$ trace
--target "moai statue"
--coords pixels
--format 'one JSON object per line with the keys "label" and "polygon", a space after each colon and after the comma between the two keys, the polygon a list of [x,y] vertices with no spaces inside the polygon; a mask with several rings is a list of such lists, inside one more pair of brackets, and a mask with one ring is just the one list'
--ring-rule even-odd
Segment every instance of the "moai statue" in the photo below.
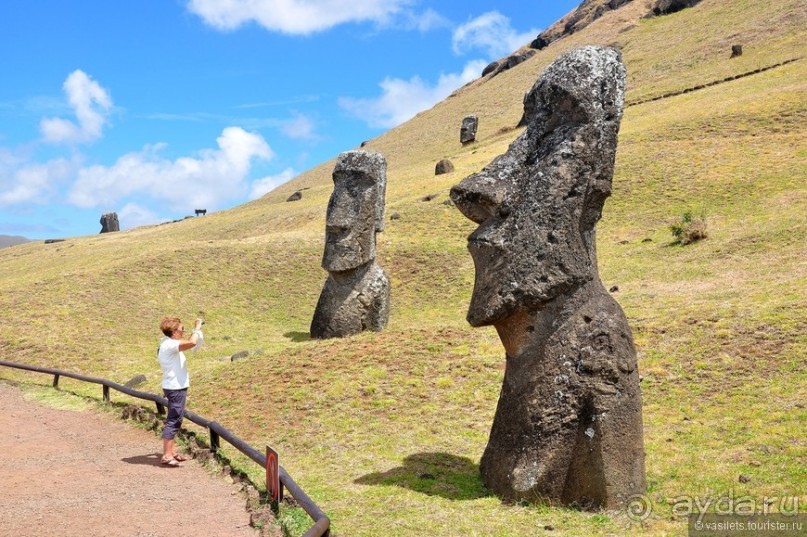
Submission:
{"label": "moai statue", "polygon": [[534,501],[555,501],[584,508],[618,508],[645,489],[641,397],[635,350],[627,320],[620,306],[605,289],[598,274],[594,230],[611,189],[619,125],[623,109],[626,73],[618,50],[585,46],[558,58],[537,81],[526,99],[532,104],[526,131],[501,156],[451,189],[451,198],[461,212],[480,226],[468,237],[468,247],[475,264],[475,283],[467,318],[472,326],[494,325],[507,353],[504,380],[489,440],[480,464],[484,483],[501,497]]}
{"label": "moai statue", "polygon": [[475,141],[475,139],[478,127],[478,117],[474,115],[469,115],[464,117],[461,125],[460,134],[460,140],[462,144],[466,144]]}
{"label": "moai statue", "polygon": [[348,151],[339,156],[333,172],[334,190],[329,201],[326,222],[326,236],[322,267],[330,273],[318,301],[310,329],[311,338],[344,337],[367,330],[381,331],[388,322],[390,286],[387,274],[376,263],[376,233],[384,230],[384,205],[386,182],[386,161],[380,153],[360,151]]}
{"label": "moai statue", "polygon": [[100,223],[102,227],[100,233],[116,232],[120,230],[119,226],[118,215],[114,212],[110,212],[102,215],[100,219]]}

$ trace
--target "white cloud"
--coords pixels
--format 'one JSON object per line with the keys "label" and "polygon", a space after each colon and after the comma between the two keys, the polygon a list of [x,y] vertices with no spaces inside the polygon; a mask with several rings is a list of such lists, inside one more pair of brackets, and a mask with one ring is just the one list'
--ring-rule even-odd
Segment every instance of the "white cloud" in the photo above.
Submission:
{"label": "white cloud", "polygon": [[74,171],[76,166],[74,162],[64,159],[56,159],[41,163],[35,163],[23,162],[7,155],[11,154],[6,150],[0,148],[0,207],[29,203],[41,204],[53,201],[55,185],[67,179]]}
{"label": "white cloud", "polygon": [[68,195],[68,202],[83,208],[113,206],[118,200],[136,194],[167,203],[172,212],[188,212],[198,208],[213,209],[223,205],[224,201],[243,195],[245,188],[244,182],[250,171],[253,159],[270,160],[273,156],[272,150],[260,135],[248,132],[239,127],[226,127],[217,140],[219,149],[204,149],[196,157],[182,157],[172,161],[159,155],[165,144],[145,147],[143,151],[130,153],[120,157],[111,168],[99,165],[81,169]]}
{"label": "white cloud", "polygon": [[314,124],[312,120],[303,114],[295,113],[291,119],[283,121],[280,128],[282,133],[286,136],[293,139],[306,139],[310,140],[316,138],[314,131]]}
{"label": "white cloud", "polygon": [[290,168],[285,168],[280,174],[266,177],[253,181],[251,187],[251,191],[248,199],[253,200],[261,197],[280,185],[287,182],[296,176],[297,172]]}
{"label": "white cloud", "polygon": [[403,26],[407,29],[415,29],[424,33],[434,29],[452,26],[450,21],[431,8],[427,8],[423,13],[408,12],[404,16],[405,21]]}
{"label": "white cloud", "polygon": [[474,49],[485,50],[491,59],[496,59],[507,55],[532,41],[539,32],[536,28],[522,33],[518,32],[510,26],[510,19],[495,10],[483,14],[456,28],[452,37],[452,46],[455,54],[463,54]]}
{"label": "white cloud", "polygon": [[199,16],[208,24],[220,30],[232,30],[246,23],[255,22],[268,30],[289,34],[306,35],[325,30],[344,23],[355,22],[363,22],[388,23],[391,17],[399,13],[412,0],[223,0],[189,0],[187,5],[189,10]]}
{"label": "white cloud", "polygon": [[67,78],[62,86],[79,123],[60,118],[43,118],[40,123],[40,130],[45,141],[56,143],[66,142],[71,143],[89,142],[100,138],[109,113],[112,107],[112,101],[107,91],[81,70],[75,70]]}
{"label": "white cloud", "polygon": [[377,128],[392,128],[412,118],[418,113],[431,107],[448,96],[459,87],[479,77],[487,62],[483,60],[475,60],[466,64],[462,73],[442,74],[433,87],[417,76],[407,80],[387,77],[379,85],[382,90],[382,95],[374,99],[359,99],[343,97],[338,100],[339,105],[352,115]]}
{"label": "white cloud", "polygon": [[165,220],[149,209],[136,203],[128,203],[117,212],[121,229],[130,229],[141,226],[156,224]]}

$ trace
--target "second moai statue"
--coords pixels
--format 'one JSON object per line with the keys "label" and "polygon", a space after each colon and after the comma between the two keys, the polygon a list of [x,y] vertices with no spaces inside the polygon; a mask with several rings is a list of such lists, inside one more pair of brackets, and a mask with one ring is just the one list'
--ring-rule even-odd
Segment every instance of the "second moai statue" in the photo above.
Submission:
{"label": "second moai statue", "polygon": [[380,153],[360,151],[348,151],[338,157],[333,173],[334,189],[327,208],[325,245],[322,266],[329,274],[318,301],[310,329],[310,337],[318,339],[349,336],[366,330],[381,331],[388,322],[390,287],[389,280],[383,269],[376,264],[376,233],[382,231],[384,226],[384,203],[386,184],[386,161]]}
{"label": "second moai statue", "polygon": [[480,226],[468,237],[468,247],[475,265],[475,282],[467,317],[472,326],[494,325],[506,351],[504,379],[489,439],[480,464],[484,484],[501,497],[517,500],[558,502],[583,508],[621,508],[646,488],[642,430],[642,405],[635,347],[625,314],[600,281],[597,265],[595,228],[611,190],[619,127],[623,109],[626,73],[618,50],[586,46],[562,55],[537,81],[524,102],[528,128],[501,156],[451,189],[451,198],[461,212]]}
{"label": "second moai statue", "polygon": [[475,115],[468,115],[463,118],[460,131],[460,140],[462,144],[467,144],[476,140],[475,139],[478,127],[478,117]]}

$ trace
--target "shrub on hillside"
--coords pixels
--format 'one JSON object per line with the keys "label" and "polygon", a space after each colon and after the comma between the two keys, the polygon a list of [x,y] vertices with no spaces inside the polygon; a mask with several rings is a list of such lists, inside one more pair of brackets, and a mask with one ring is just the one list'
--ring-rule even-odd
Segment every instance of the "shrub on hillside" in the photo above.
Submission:
{"label": "shrub on hillside", "polygon": [[694,216],[692,211],[687,211],[681,216],[680,220],[670,225],[670,230],[674,236],[681,245],[685,245],[708,237],[707,226],[705,215],[702,213],[698,216]]}

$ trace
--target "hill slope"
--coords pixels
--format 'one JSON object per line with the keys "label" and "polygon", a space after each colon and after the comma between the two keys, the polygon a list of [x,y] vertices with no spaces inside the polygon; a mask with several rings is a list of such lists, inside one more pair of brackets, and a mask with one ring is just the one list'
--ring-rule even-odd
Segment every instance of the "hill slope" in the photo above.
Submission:
{"label": "hill slope", "polygon": [[[644,2],[630,2],[494,78],[476,80],[430,110],[369,142],[367,149],[383,152],[388,162],[387,215],[400,214],[379,237],[379,262],[392,281],[392,312],[387,331],[336,341],[308,341],[307,330],[326,273],[320,267],[332,161],[313,169],[261,199],[227,211],[178,223],[74,239],[54,244],[31,243],[0,251],[0,357],[68,369],[124,381],[138,373],[148,373],[148,391],[160,390],[153,354],[159,318],[166,313],[207,317],[207,345],[192,357],[191,408],[224,424],[255,445],[270,444],[281,452],[283,465],[333,519],[336,532],[347,535],[529,535],[548,524],[569,535],[622,533],[683,534],[686,521],[671,519],[671,499],[688,496],[791,496],[805,490],[805,356],[807,352],[805,135],[807,87],[804,1],[703,0],[698,6],[667,16],[643,20]],[[493,329],[469,329],[464,319],[473,281],[473,267],[464,242],[474,226],[445,202],[449,187],[491,161],[519,134],[522,97],[545,66],[565,50],[590,42],[620,47],[629,72],[628,104],[622,124],[613,192],[597,230],[600,271],[607,289],[613,286],[634,330],[643,382],[648,481],[654,512],[640,527],[618,512],[595,515],[563,509],[503,505],[483,489],[477,473],[501,385],[504,352]],[[685,247],[673,244],[668,225],[687,210],[706,213],[710,238]],[[470,112],[481,117],[476,144],[459,144],[459,121]],[[774,66],[781,66],[676,96],[642,102]],[[457,171],[435,177],[434,164],[450,157]],[[244,349],[252,357],[232,364],[219,359]],[[731,44],[744,44],[744,55],[729,60]],[[303,200],[287,204],[286,197],[303,188]],[[1,370],[0,378],[19,378]]]}
{"label": "hill slope", "polygon": [[24,243],[29,242],[29,239],[21,236],[0,235],[0,248],[4,248],[6,247]]}

